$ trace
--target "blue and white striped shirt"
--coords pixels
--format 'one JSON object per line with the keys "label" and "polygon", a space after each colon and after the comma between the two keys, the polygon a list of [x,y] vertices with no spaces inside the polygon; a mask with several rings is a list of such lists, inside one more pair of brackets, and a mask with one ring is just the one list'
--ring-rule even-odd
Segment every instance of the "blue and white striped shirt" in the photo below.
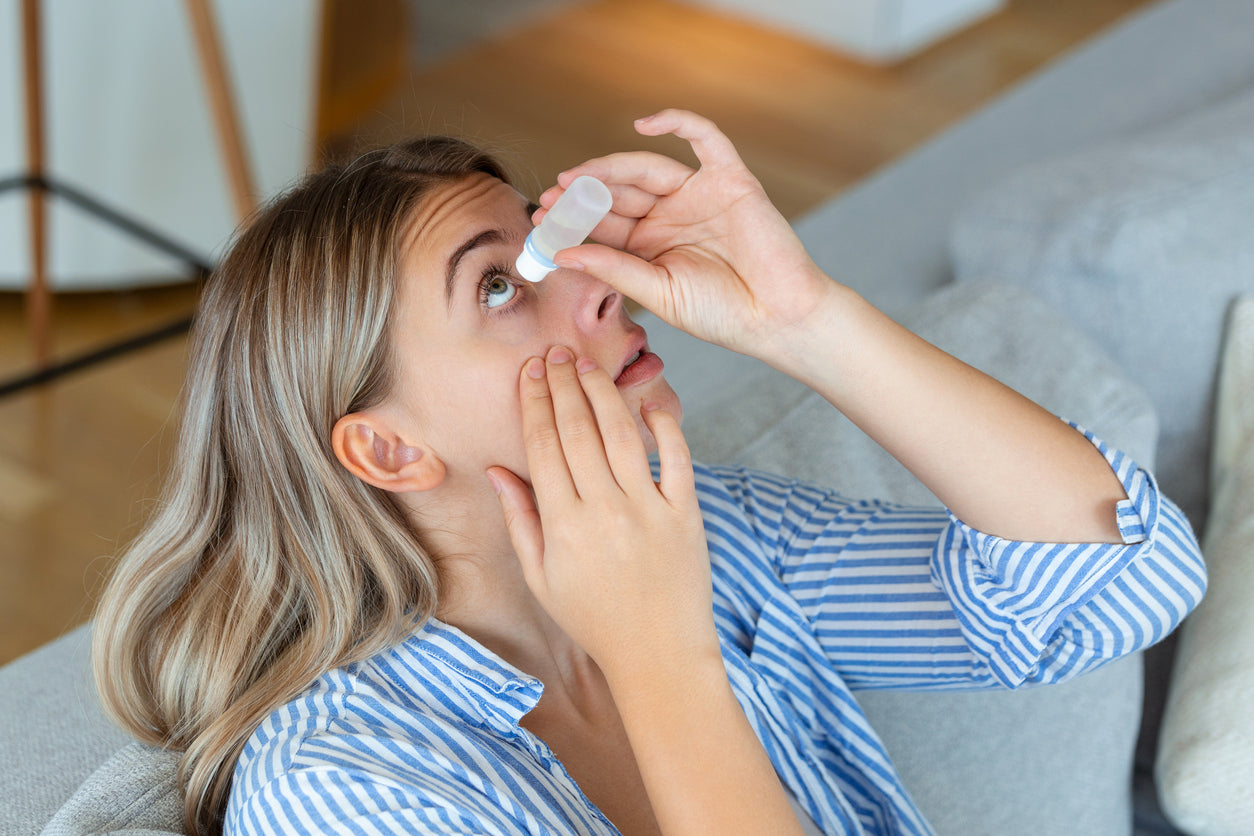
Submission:
{"label": "blue and white striped shirt", "polygon": [[[1192,530],[1180,511],[1159,493],[1151,475],[1089,435],[1117,473],[1129,497],[1116,510],[1124,544],[1054,544],[1010,542],[973,530],[943,510],[847,500],[821,488],[742,469],[696,467],[697,484],[713,569],[715,616],[730,684],[786,787],[824,833],[931,834],[850,690],[866,688],[946,689],[1020,686],[1061,681],[1163,638],[1201,600],[1206,575]],[[450,625],[431,619],[406,641],[363,662],[326,673],[297,699],[275,711],[247,742],[236,767],[226,820],[226,833],[615,834],[617,830],[584,795],[546,744],[519,724],[540,698],[543,686]]]}

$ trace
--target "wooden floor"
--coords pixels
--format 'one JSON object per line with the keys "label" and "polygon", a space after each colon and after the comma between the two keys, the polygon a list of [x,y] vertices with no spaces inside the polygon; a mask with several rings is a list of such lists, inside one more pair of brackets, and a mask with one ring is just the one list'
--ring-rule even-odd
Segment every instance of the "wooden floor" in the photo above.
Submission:
{"label": "wooden floor", "polygon": [[[588,157],[626,148],[648,147],[683,156],[687,150],[671,140],[642,140],[631,131],[631,120],[666,106],[683,106],[713,117],[730,136],[784,213],[794,218],[917,145],[1078,43],[1149,0],[1011,0],[1004,11],[894,67],[868,67],[802,41],[666,0],[592,0],[417,72],[394,102],[363,119],[355,138],[333,138],[324,144],[330,157],[415,132],[454,132],[484,141],[511,160],[523,187],[538,192],[561,169]],[[85,621],[117,548],[134,532],[158,487],[160,468],[176,454],[172,416],[185,364],[185,339],[175,338],[38,388],[0,399],[0,644],[1,664]],[[55,345],[61,356],[184,313],[194,304],[194,289],[176,287],[140,292],[58,297]],[[29,364],[18,296],[0,294],[0,377],[8,377]]]}

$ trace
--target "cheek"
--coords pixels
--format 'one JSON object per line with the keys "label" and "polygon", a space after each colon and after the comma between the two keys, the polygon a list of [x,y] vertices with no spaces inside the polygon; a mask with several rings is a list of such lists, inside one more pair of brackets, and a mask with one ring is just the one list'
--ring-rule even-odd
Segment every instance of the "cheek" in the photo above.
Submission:
{"label": "cheek", "polygon": [[480,366],[473,372],[465,375],[462,382],[463,389],[468,404],[473,404],[474,424],[497,427],[496,438],[505,439],[521,434],[521,404],[519,390],[519,377],[524,358],[515,364],[512,359],[504,363],[498,357],[495,362]]}
{"label": "cheek", "polygon": [[513,467],[519,460],[515,453],[522,450],[521,409],[517,379],[525,358],[514,362],[513,352],[503,352],[498,345],[494,351],[481,351],[465,344],[454,350],[428,353],[422,365],[407,381],[408,405],[416,428],[446,461],[446,465],[472,468],[494,464]]}
{"label": "cheek", "polygon": [[525,478],[526,466],[522,424],[522,410],[519,389],[519,378],[523,364],[532,354],[504,359],[498,355],[491,364],[480,367],[479,373],[468,377],[469,395],[474,405],[473,415],[463,415],[459,432],[472,434],[470,443],[477,451],[480,465],[502,465]]}
{"label": "cheek", "polygon": [[[518,356],[519,366],[526,357],[544,353],[545,348],[557,339],[556,328],[557,323],[571,319],[568,311],[562,316],[556,315],[551,304],[533,296],[519,300],[512,308],[501,313],[486,316],[480,321],[475,338],[483,349],[496,353],[507,352]],[[523,290],[535,294],[535,290]]]}

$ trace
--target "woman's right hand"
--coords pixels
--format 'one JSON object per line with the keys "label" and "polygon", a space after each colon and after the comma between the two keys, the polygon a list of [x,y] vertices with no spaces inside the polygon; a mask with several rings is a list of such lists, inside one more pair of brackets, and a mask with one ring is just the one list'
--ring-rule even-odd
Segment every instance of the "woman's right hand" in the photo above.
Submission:
{"label": "woman's right hand", "polygon": [[553,619],[596,661],[613,685],[615,673],[631,679],[657,660],[659,654],[720,654],[712,616],[712,589],[708,554],[688,449],[675,417],[662,409],[644,409],[643,418],[658,443],[661,482],[654,482],[638,426],[609,375],[587,358],[577,361],[565,347],[554,347],[545,359],[531,358],[520,376],[523,425],[531,488],[506,468],[489,468],[489,475],[497,489],[509,534],[523,568],[527,584]]}
{"label": "woman's right hand", "polygon": [[550,207],[577,176],[590,175],[605,182],[615,198],[611,212],[592,233],[593,242],[559,252],[556,263],[593,274],[671,324],[699,338],[774,363],[784,343],[797,331],[815,327],[812,315],[838,286],[817,268],[792,229],[739,156],[731,141],[709,120],[690,112],[670,109],[636,122],[636,131],[652,137],[672,133],[689,142],[701,166],[695,170],[674,159],[650,152],[624,152],[590,160],[558,175],[558,185],[540,196],[541,207]]}

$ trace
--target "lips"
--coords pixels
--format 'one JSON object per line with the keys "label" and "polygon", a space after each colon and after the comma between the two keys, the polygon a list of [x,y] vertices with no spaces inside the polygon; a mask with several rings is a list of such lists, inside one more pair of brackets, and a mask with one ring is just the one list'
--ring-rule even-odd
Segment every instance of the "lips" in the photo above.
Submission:
{"label": "lips", "polygon": [[646,352],[645,349],[638,349],[630,356],[625,360],[621,369],[615,380],[617,386],[635,363],[639,361]]}
{"label": "lips", "polygon": [[624,367],[615,380],[615,385],[620,388],[625,388],[654,379],[663,371],[663,362],[659,356],[650,352],[644,347],[634,352],[626,361]]}
{"label": "lips", "polygon": [[618,369],[618,373],[615,377],[615,383],[617,384],[626,370],[639,360],[648,351],[647,340],[647,335],[643,328],[634,323],[628,334],[628,340]]}

